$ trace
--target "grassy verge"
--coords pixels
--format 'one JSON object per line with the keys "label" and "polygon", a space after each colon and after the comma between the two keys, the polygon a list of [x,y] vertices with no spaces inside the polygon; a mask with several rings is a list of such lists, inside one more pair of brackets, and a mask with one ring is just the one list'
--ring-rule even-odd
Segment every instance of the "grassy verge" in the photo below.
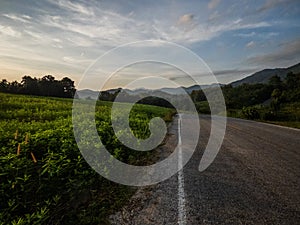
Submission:
{"label": "grassy verge", "polygon": [[[254,106],[245,107],[242,109],[233,109],[227,108],[227,116],[230,117],[246,119],[254,120],[267,123],[296,128],[300,128],[300,102],[295,102],[291,103],[286,103],[281,105],[277,111],[272,110],[269,106],[254,105]],[[201,114],[210,114],[209,106],[207,101],[203,101],[201,102],[197,102],[195,103],[197,110]]]}
{"label": "grassy verge", "polygon": [[262,121],[265,122],[272,124],[283,126],[294,128],[296,128],[300,129],[300,122],[298,121]]}

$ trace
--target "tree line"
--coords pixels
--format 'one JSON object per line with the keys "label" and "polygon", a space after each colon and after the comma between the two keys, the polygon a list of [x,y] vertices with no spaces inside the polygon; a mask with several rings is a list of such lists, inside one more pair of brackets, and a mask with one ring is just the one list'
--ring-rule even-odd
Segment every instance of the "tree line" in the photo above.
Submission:
{"label": "tree line", "polygon": [[279,108],[281,103],[296,102],[300,101],[300,73],[296,74],[289,72],[283,80],[277,75],[272,76],[267,84],[243,84],[236,87],[232,87],[232,85],[226,85],[222,88],[226,103],[227,108],[239,109],[245,107],[263,103],[268,100],[274,109]]}
{"label": "tree line", "polygon": [[16,94],[21,94],[41,96],[70,98],[74,97],[76,91],[74,83],[69,77],[65,77],[60,80],[56,80],[54,76],[50,75],[47,75],[41,78],[35,78],[37,77],[32,78],[32,77],[27,75],[23,76],[21,82],[14,81],[9,83],[5,78],[0,83],[0,92]]}
{"label": "tree line", "polygon": [[[247,84],[243,84],[235,87],[230,84],[222,86],[222,90],[227,108],[227,115],[235,117],[241,117],[249,119],[276,120],[288,120],[295,111],[291,105],[292,104],[300,104],[300,73],[295,73],[289,72],[283,80],[277,75],[272,76],[267,83]],[[201,113],[209,113],[209,107],[204,92],[201,90],[196,90],[191,93],[191,97],[195,103],[197,110]],[[205,92],[214,92],[214,88],[209,89]]]}
{"label": "tree line", "polygon": [[[118,88],[115,92],[103,91],[101,91],[99,95],[98,100],[103,101],[109,101],[114,102],[117,96],[118,96],[118,102],[135,102],[138,104],[151,105],[163,107],[168,108],[174,108],[174,106],[166,100],[164,98],[154,97],[156,96],[151,96],[151,92],[148,93],[150,94],[145,93],[137,94],[138,93],[133,94],[129,94],[125,91],[124,90],[123,92],[121,88]],[[163,95],[167,96],[170,95],[166,93]]]}

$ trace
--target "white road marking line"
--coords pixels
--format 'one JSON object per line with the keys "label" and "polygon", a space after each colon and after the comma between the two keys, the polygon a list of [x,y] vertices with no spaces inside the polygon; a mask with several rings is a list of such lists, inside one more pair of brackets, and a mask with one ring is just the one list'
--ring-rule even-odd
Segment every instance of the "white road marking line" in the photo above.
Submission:
{"label": "white road marking line", "polygon": [[[181,225],[186,225],[186,220],[185,201],[184,182],[184,175],[183,170],[180,170],[178,173],[178,224]],[[181,135],[181,116],[179,113],[178,126],[178,145],[179,149],[178,160],[178,168],[182,168],[182,149],[181,144],[182,146]]]}

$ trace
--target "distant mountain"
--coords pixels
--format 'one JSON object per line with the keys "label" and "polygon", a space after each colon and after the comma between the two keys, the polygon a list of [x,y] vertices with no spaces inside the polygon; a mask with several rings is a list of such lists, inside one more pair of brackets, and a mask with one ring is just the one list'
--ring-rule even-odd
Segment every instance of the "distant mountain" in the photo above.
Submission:
{"label": "distant mountain", "polygon": [[187,93],[191,94],[193,90],[197,90],[211,88],[218,86],[222,86],[222,84],[218,84],[214,83],[213,84],[205,85],[195,85],[188,87],[169,88],[165,88],[157,89],[154,91],[159,91],[164,92],[168,94],[173,94],[178,95],[182,93],[182,89],[184,89]]}
{"label": "distant mountain", "polygon": [[204,85],[195,85],[188,87],[184,87],[184,89],[185,89],[187,93],[191,94],[193,90],[198,90],[202,89],[203,91],[203,89],[214,88],[219,86],[223,86],[223,84],[213,83],[214,84]]}
{"label": "distant mountain", "polygon": [[266,69],[263,70],[255,73],[247,77],[237,81],[232,82],[231,84],[233,87],[238,86],[245,83],[251,84],[258,83],[268,83],[269,80],[272,76],[277,75],[283,79],[286,77],[287,73],[291,72],[295,73],[299,73],[300,71],[300,63],[297,64],[287,68]]}
{"label": "distant mountain", "polygon": [[98,99],[98,95],[99,93],[98,91],[94,91],[89,89],[85,89],[81,90],[77,90],[76,94],[79,99],[92,99],[94,100]]}
{"label": "distant mountain", "polygon": [[[231,85],[235,87],[245,83],[251,84],[258,83],[267,83],[272,76],[277,75],[283,79],[284,79],[289,72],[300,73],[300,63],[287,68],[264,69],[264,70],[255,73],[243,79],[232,82]],[[213,83],[215,84],[204,85],[198,86],[200,85],[194,85],[189,87],[167,88],[167,87],[154,90],[147,89],[143,88],[135,89],[136,90],[122,89],[129,95],[135,95],[146,94],[150,95],[156,93],[161,92],[166,94],[177,95],[181,94],[181,88],[183,88],[187,93],[191,94],[193,90],[198,90],[202,89],[213,88],[217,86],[224,86],[221,84]],[[78,90],[76,94],[77,94],[78,98],[83,99],[97,99],[100,92],[87,89],[82,90]],[[105,90],[111,94],[112,94],[121,89],[122,88],[116,89]]]}
{"label": "distant mountain", "polygon": [[[179,95],[182,93],[182,89],[184,89],[187,93],[191,94],[193,90],[197,90],[211,88],[218,86],[222,86],[222,84],[218,84],[214,83],[215,84],[204,85],[198,86],[200,85],[194,85],[189,87],[167,88],[163,88],[152,90],[143,88],[135,89],[136,90],[123,89],[127,94],[132,95],[148,94],[150,95],[155,93],[168,94],[175,95]],[[96,100],[98,97],[99,92],[87,89],[82,89],[84,90],[78,90],[77,93],[78,98],[83,99],[88,99],[88,98]],[[111,94],[115,93],[117,91],[122,89],[120,88],[116,89],[113,89],[105,90]]]}

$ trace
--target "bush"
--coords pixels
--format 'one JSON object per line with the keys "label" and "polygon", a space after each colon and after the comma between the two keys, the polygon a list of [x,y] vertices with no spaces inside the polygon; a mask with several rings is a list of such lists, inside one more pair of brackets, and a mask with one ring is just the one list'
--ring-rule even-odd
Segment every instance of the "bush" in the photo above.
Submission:
{"label": "bush", "polygon": [[248,107],[243,107],[242,112],[243,116],[247,119],[260,119],[260,115],[259,110],[257,106],[250,106]]}

